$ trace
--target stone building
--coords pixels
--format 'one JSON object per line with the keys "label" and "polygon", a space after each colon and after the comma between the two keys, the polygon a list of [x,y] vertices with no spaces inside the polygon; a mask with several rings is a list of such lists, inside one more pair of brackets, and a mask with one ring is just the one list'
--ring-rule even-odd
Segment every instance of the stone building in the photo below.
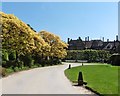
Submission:
{"label": "stone building", "polygon": [[116,36],[116,40],[112,41],[108,41],[110,40],[108,38],[106,42],[105,42],[103,37],[103,40],[89,40],[89,37],[86,37],[84,42],[80,37],[76,40],[71,40],[73,39],[68,38],[68,42],[69,46],[68,45],[68,50],[77,50],[92,49],[99,50],[103,50],[118,52],[118,46],[120,45],[120,41],[118,40],[118,36]]}

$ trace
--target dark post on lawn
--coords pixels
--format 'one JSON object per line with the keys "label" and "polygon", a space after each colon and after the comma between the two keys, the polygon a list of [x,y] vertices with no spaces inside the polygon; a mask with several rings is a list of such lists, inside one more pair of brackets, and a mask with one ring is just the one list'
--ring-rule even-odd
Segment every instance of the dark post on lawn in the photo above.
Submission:
{"label": "dark post on lawn", "polygon": [[78,79],[78,86],[83,86],[84,83],[86,86],[87,83],[83,81],[83,77],[82,72],[79,72]]}
{"label": "dark post on lawn", "polygon": [[70,63],[68,69],[71,69],[71,65]]}
{"label": "dark post on lawn", "polygon": [[82,65],[83,67],[83,63],[82,61]]}

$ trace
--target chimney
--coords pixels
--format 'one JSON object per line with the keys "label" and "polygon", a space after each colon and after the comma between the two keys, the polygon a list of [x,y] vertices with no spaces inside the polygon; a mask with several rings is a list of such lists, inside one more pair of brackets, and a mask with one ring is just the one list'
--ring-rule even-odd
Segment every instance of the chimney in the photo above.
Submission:
{"label": "chimney", "polygon": [[70,41],[70,38],[68,38],[68,45]]}
{"label": "chimney", "polygon": [[109,39],[107,39],[107,42],[109,42]]}
{"label": "chimney", "polygon": [[104,36],[102,39],[103,43],[104,41]]}
{"label": "chimney", "polygon": [[88,37],[88,42],[89,40],[89,35]]}
{"label": "chimney", "polygon": [[87,41],[87,37],[85,37],[85,41]]}
{"label": "chimney", "polygon": [[86,38],[85,36],[85,48],[86,46],[87,36]]}
{"label": "chimney", "polygon": [[116,35],[116,41],[118,41],[118,35]]}
{"label": "chimney", "polygon": [[78,39],[81,40],[80,36]]}
{"label": "chimney", "polygon": [[115,39],[114,41],[114,48],[115,46]]}
{"label": "chimney", "polygon": [[[118,41],[120,41],[120,32],[118,32]],[[120,30],[119,29],[119,31],[120,31]]]}

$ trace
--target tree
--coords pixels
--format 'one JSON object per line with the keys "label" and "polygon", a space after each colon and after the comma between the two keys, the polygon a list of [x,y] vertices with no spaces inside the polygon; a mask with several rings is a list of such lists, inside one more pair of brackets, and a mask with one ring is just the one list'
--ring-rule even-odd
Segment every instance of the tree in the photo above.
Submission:
{"label": "tree", "polygon": [[36,33],[34,36],[34,41],[35,47],[33,51],[42,55],[43,54],[44,54],[46,50],[49,51],[49,47],[50,47],[47,42],[45,42],[43,38],[38,34]]}
{"label": "tree", "polygon": [[[25,57],[29,55],[33,55],[31,56],[37,55],[41,56],[44,52],[43,48],[44,49],[49,49],[49,45],[44,41],[44,39],[29,26],[19,19],[13,15],[9,14],[6,14],[2,12],[0,12],[0,14],[2,18],[1,17],[0,23],[2,26],[2,35],[0,35],[2,39],[2,48],[8,51],[9,52],[14,52],[12,51],[16,52],[17,57],[14,63],[16,63],[19,57],[21,56]],[[13,62],[13,60],[10,61]],[[12,67],[17,67],[15,66],[14,66]]]}
{"label": "tree", "polygon": [[[2,43],[3,49],[11,50],[15,50],[18,54],[26,54],[31,53],[36,50],[36,51],[40,51],[42,47],[43,45],[44,47],[45,42],[39,35],[39,38],[37,33],[36,33],[26,24],[13,15],[9,14],[6,14],[2,12],[0,12],[1,17],[2,16],[1,20],[2,19],[0,22],[1,25],[2,23],[2,33],[1,38],[2,36]],[[36,43],[37,41],[37,45]]]}
{"label": "tree", "polygon": [[[34,60],[31,59],[35,59],[37,61],[41,61],[36,63],[38,63],[42,64],[46,63],[46,62],[49,58],[47,57],[58,58],[63,58],[66,56],[66,52],[67,44],[61,41],[59,37],[51,33],[45,31],[45,32],[43,31],[38,34],[39,33],[35,32],[33,28],[28,24],[26,24],[15,16],[11,14],[6,14],[2,12],[0,12],[1,17],[2,17],[0,21],[0,25],[2,25],[2,33],[0,36],[2,39],[2,48],[6,50],[7,50],[8,54],[6,52],[3,56],[10,57],[10,60],[5,60],[9,63],[7,64],[13,67],[14,70],[17,65],[17,67],[22,65],[22,64],[20,65],[20,61],[22,61],[23,65],[24,65],[29,64],[26,66],[32,67],[30,66],[34,64],[32,64]],[[25,63],[27,62],[24,61],[29,60],[30,62]],[[24,59],[25,57],[25,60],[21,60],[21,58]],[[9,52],[13,52],[14,53],[9,53]],[[54,61],[53,59],[50,60]],[[40,62],[43,61],[45,62]],[[6,65],[6,62],[5,63]]]}
{"label": "tree", "polygon": [[60,41],[60,37],[49,32],[45,31],[43,31],[39,32],[40,35],[45,41],[46,42],[48,43],[50,47],[50,51],[48,55],[51,57],[55,57],[60,59],[65,58],[65,57],[67,54],[66,49],[68,45],[61,40]]}

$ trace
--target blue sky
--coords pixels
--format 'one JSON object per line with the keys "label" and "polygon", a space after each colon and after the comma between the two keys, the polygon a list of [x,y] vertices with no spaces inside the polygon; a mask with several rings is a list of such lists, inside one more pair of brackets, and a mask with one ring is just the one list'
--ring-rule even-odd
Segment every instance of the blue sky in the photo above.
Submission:
{"label": "blue sky", "polygon": [[114,40],[116,36],[118,33],[118,3],[116,2],[110,2],[112,3],[106,2],[101,3],[95,2],[87,2],[71,3],[67,3],[63,2],[59,3],[52,2],[46,3],[41,2],[31,3],[26,2],[14,3],[11,2],[5,3],[6,2],[2,3],[2,11],[9,14],[13,14],[26,23],[28,23],[38,32],[41,30],[46,30],[60,36],[63,41],[67,41],[67,38],[77,39],[79,36],[84,40],[85,37],[89,36],[91,40],[92,39],[99,39],[103,37],[105,37],[105,41],[107,39]]}

